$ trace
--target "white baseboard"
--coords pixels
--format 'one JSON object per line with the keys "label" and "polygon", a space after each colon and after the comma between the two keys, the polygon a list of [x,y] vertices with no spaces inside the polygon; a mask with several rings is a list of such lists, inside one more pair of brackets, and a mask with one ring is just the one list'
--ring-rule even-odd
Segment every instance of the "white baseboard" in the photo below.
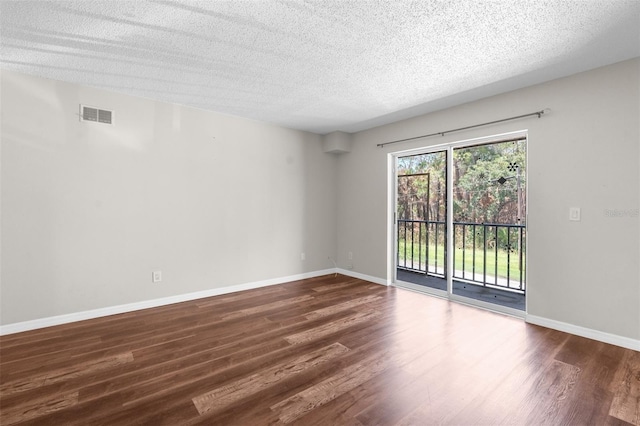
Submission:
{"label": "white baseboard", "polygon": [[323,270],[253,282],[173,296],[121,305],[50,317],[10,324],[0,326],[0,335],[6,335],[74,322],[134,311],[204,298],[246,290],[254,289],[309,278],[335,273],[336,268]]}
{"label": "white baseboard", "polygon": [[[241,291],[259,288],[309,278],[335,273],[339,273],[348,276],[387,286],[387,280],[380,278],[339,268],[333,268],[311,272],[236,285],[150,300],[74,313],[10,324],[0,326],[0,335],[6,335],[58,325],[79,321],[161,306]],[[526,315],[525,320],[526,322],[615,345],[633,350],[640,351],[640,340],[625,337],[532,315]]]}
{"label": "white baseboard", "polygon": [[526,315],[525,321],[529,323],[561,331],[583,337],[622,347],[638,351],[640,351],[640,340],[634,339],[612,334],[591,329],[571,324],[532,315]]}
{"label": "white baseboard", "polygon": [[372,282],[378,284],[387,286],[389,285],[386,279],[384,279],[352,271],[353,270],[349,270],[338,268],[335,270],[340,274]]}

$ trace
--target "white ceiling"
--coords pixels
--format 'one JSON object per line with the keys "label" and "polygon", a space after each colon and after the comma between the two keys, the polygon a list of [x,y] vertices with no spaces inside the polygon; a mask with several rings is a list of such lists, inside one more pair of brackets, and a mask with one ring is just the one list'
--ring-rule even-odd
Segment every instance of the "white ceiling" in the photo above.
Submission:
{"label": "white ceiling", "polygon": [[379,0],[133,1],[9,1],[0,0],[1,68],[240,116],[319,133],[357,131],[635,57],[640,56],[640,0],[421,0]]}

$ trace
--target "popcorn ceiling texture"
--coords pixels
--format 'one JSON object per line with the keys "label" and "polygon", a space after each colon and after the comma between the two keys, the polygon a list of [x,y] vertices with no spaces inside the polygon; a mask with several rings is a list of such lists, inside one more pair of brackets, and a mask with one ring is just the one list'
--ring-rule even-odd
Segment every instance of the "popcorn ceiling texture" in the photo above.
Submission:
{"label": "popcorn ceiling texture", "polygon": [[1,68],[259,120],[318,133],[338,131],[353,132],[601,66],[640,56],[640,0],[496,1],[376,0],[284,1],[4,1],[0,1]]}

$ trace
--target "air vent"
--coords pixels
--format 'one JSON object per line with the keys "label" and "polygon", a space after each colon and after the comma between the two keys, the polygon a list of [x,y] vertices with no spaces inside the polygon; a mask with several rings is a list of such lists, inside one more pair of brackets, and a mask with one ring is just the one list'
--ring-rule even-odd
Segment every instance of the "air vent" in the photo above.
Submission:
{"label": "air vent", "polygon": [[107,124],[113,124],[113,111],[105,110],[97,108],[84,105],[80,105],[80,121],[86,121],[95,122]]}

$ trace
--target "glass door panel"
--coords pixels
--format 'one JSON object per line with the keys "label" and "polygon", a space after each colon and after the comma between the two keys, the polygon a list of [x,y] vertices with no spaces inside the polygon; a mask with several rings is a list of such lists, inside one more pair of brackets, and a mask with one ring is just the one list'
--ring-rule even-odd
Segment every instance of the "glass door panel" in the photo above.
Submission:
{"label": "glass door panel", "polygon": [[397,174],[396,235],[396,250],[397,280],[403,281],[438,290],[447,290],[447,249],[447,228],[446,224],[447,212],[447,150],[397,158],[396,169]]}
{"label": "glass door panel", "polygon": [[451,235],[453,241],[452,294],[521,310],[525,310],[526,222],[526,138],[453,149],[452,191],[453,197],[453,227]]}

